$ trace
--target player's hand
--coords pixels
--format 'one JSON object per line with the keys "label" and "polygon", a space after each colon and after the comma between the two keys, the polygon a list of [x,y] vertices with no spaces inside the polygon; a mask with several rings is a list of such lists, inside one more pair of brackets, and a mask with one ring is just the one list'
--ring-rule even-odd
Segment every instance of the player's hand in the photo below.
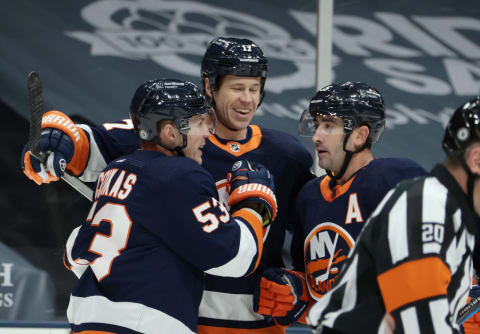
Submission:
{"label": "player's hand", "polygon": [[283,325],[291,324],[298,320],[303,314],[307,308],[309,298],[304,276],[300,273],[286,269],[272,268],[268,268],[263,273],[260,279],[259,285],[256,287],[254,295],[254,311],[260,314],[273,317],[276,323]]}
{"label": "player's hand", "polygon": [[[480,333],[480,312],[476,312],[462,324],[463,328],[463,333],[468,334]],[[480,297],[480,286],[474,284],[471,288],[467,302],[468,303],[472,300]]]}
{"label": "player's hand", "polygon": [[232,167],[231,172],[227,174],[227,180],[229,183],[229,199],[228,204],[231,208],[232,213],[244,207],[250,207],[259,213],[262,217],[264,227],[270,224],[275,219],[277,211],[277,204],[275,194],[273,175],[269,172],[267,168],[258,163],[249,162],[244,159],[234,163]]}
{"label": "player's hand", "polygon": [[72,160],[74,152],[74,145],[71,139],[64,133],[58,129],[50,128],[46,128],[41,131],[40,142],[40,150],[48,154],[44,165],[38,159],[33,156],[29,150],[29,144],[25,145],[22,155],[22,168],[25,174],[31,179],[38,184],[47,183],[58,180],[64,174],[67,164]]}
{"label": "player's hand", "polygon": [[32,155],[30,150],[28,142],[24,147],[21,157],[21,167],[24,173],[29,179],[33,181],[38,185],[45,183],[49,183],[53,181],[57,181],[59,179],[53,175],[47,170],[45,165],[39,160]]}
{"label": "player's hand", "polygon": [[24,148],[21,159],[21,165],[24,172],[29,178],[38,184],[47,183],[58,180],[64,174],[66,170],[75,175],[81,174],[85,168],[89,153],[89,141],[87,136],[82,129],[78,128],[69,117],[58,111],[49,111],[42,116],[42,128],[39,145],[41,151],[47,153],[47,158],[44,164],[30,154],[28,143]]}

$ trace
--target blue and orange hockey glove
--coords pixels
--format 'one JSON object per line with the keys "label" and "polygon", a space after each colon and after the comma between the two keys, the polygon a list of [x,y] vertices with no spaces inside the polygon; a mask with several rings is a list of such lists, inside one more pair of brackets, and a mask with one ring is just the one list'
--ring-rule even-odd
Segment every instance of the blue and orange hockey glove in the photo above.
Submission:
{"label": "blue and orange hockey glove", "polygon": [[[477,306],[472,308],[472,314],[464,323],[463,321],[462,327],[463,333],[468,334],[476,334],[480,333],[480,302]],[[476,299],[480,297],[480,286],[474,284],[471,288],[467,302],[467,304]]]}
{"label": "blue and orange hockey glove", "polygon": [[66,170],[75,175],[81,174],[85,168],[89,154],[89,141],[87,136],[83,130],[77,127],[69,117],[58,111],[49,111],[42,116],[42,129],[40,137],[40,150],[49,154],[44,166],[37,158],[30,154],[29,145],[25,145],[22,153],[21,162],[21,166],[25,175],[39,185],[57,180],[62,176]]}
{"label": "blue and orange hockey glove", "polygon": [[265,316],[271,316],[278,325],[288,325],[297,321],[305,312],[308,306],[309,298],[308,292],[304,275],[301,273],[286,269],[272,268],[268,268],[263,273],[254,294],[254,311]]}
{"label": "blue and orange hockey glove", "polygon": [[251,162],[244,159],[234,163],[232,167],[231,172],[227,174],[227,180],[229,183],[229,193],[230,195],[228,203],[232,213],[248,205],[253,205],[252,208],[258,212],[262,217],[264,227],[268,226],[275,219],[277,212],[277,201],[276,201],[273,175],[269,172],[267,168],[260,164]]}

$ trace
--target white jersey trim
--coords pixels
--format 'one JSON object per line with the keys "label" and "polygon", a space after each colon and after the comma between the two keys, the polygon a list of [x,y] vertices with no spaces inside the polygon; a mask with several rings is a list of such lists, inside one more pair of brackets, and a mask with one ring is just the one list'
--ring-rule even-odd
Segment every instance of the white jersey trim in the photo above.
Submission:
{"label": "white jersey trim", "polygon": [[212,319],[217,319],[239,321],[251,321],[264,320],[263,316],[253,312],[253,296],[250,294],[233,294],[211,291],[205,290],[199,307],[199,316]]}
{"label": "white jersey trim", "polygon": [[[238,253],[230,261],[220,266],[206,270],[205,272],[212,275],[226,277],[240,277],[245,275],[251,266],[252,262],[254,260],[257,253],[257,243],[249,228],[241,221],[237,219],[233,219],[240,226],[240,239]],[[253,209],[247,209],[258,218],[261,223],[261,217]],[[263,242],[260,239],[259,242]]]}
{"label": "white jersey trim", "polygon": [[102,155],[95,141],[94,136],[90,127],[84,124],[81,124],[77,126],[81,128],[86,132],[87,132],[89,136],[90,148],[90,153],[88,162],[83,173],[79,178],[82,182],[96,182],[99,175],[102,171],[107,165],[107,164]]}
{"label": "white jersey trim", "polygon": [[69,262],[70,263],[72,272],[78,277],[76,278],[80,278],[88,267],[89,263],[87,260],[81,259],[75,259],[74,261],[72,254],[72,250],[79,232],[80,228],[80,226],[74,229],[70,235],[67,241],[66,248],[66,255]]}
{"label": "white jersey trim", "polygon": [[177,319],[165,313],[138,303],[128,302],[114,302],[102,296],[79,297],[75,296],[70,296],[70,302],[67,311],[67,317],[70,323],[77,325],[87,323],[98,323],[119,326],[143,333],[158,333],[160,328],[163,333],[194,334],[187,326]]}

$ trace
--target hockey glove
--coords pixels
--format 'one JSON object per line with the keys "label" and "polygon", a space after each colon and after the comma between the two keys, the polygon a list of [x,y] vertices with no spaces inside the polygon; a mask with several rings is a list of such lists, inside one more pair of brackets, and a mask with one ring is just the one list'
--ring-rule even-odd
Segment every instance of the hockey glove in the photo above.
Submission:
{"label": "hockey glove", "polygon": [[85,168],[89,153],[89,143],[87,135],[79,128],[65,115],[58,111],[50,111],[42,116],[42,131],[40,137],[40,150],[48,153],[48,157],[44,165],[37,159],[31,155],[27,144],[22,152],[21,165],[24,172],[29,178],[39,185],[55,181],[64,174],[66,169],[74,175],[81,174]]}
{"label": "hockey glove", "polygon": [[264,227],[268,226],[276,217],[277,209],[277,204],[274,189],[274,182],[273,177],[266,167],[258,163],[251,163],[246,160],[238,160],[232,167],[232,172],[227,174],[227,180],[229,183],[229,199],[228,203],[233,213],[243,207],[248,206],[257,211],[262,217]]}
{"label": "hockey glove", "polygon": [[304,276],[300,273],[286,269],[272,268],[268,268],[263,273],[259,283],[255,289],[254,298],[254,311],[265,316],[271,316],[277,324],[284,325],[292,324],[300,318],[306,310],[308,305],[309,297]]}
{"label": "hockey glove", "polygon": [[[480,333],[480,303],[476,304],[471,302],[480,297],[480,286],[474,284],[471,288],[467,302],[468,302],[466,308],[470,308],[467,310],[471,313],[462,325],[463,329],[463,333],[468,334]],[[462,313],[463,309],[460,309],[459,315]]]}

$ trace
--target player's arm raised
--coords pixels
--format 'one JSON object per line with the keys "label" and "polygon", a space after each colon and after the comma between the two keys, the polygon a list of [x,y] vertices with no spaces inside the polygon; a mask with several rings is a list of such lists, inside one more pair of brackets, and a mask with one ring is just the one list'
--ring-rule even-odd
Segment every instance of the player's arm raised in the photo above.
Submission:
{"label": "player's arm raised", "polygon": [[30,148],[28,144],[24,147],[21,158],[21,167],[27,177],[39,185],[58,180],[66,171],[85,182],[94,182],[104,167],[115,158],[133,152],[138,146],[138,139],[134,133],[133,126],[129,120],[113,123],[106,123],[99,127],[93,127],[81,124],[76,124],[66,115],[59,111],[49,111],[42,116],[42,130],[40,138],[40,150],[49,154],[45,166],[37,159],[30,154]]}
{"label": "player's arm raised", "polygon": [[40,150],[49,154],[45,166],[37,159],[30,154],[28,143],[25,147],[22,154],[22,168],[27,177],[39,185],[43,183],[48,183],[56,180],[64,174],[65,170],[76,176],[82,173],[86,165],[89,155],[90,146],[88,137],[82,129],[76,126],[70,118],[59,111],[52,110],[46,113],[42,116],[42,129],[40,139]]}

